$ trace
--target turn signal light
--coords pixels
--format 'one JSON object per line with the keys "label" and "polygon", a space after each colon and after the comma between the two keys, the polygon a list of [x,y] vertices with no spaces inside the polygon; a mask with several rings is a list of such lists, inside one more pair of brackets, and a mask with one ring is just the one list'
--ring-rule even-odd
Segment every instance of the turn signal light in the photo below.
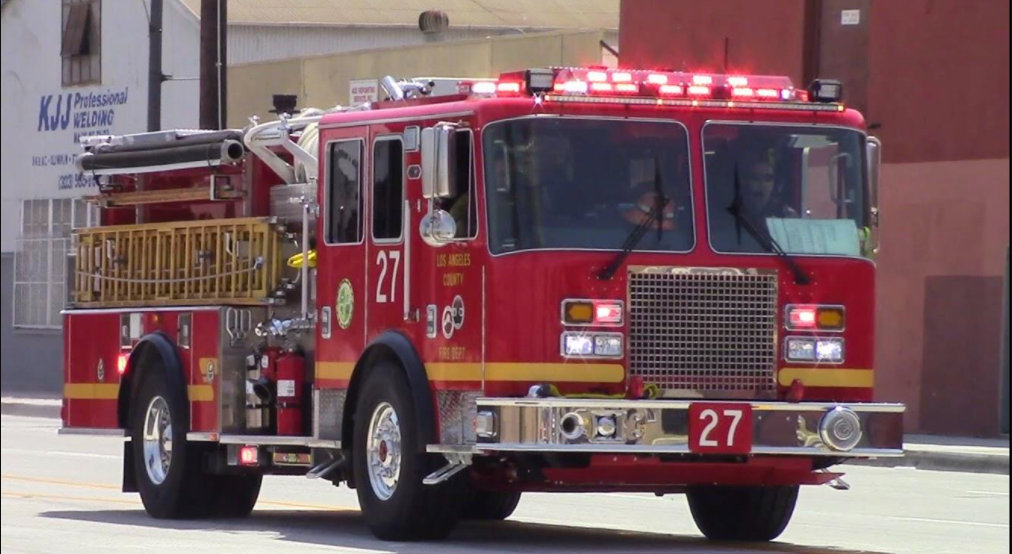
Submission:
{"label": "turn signal light", "polygon": [[594,312],[593,302],[588,301],[564,301],[563,307],[564,323],[569,324],[590,324],[593,322]]}
{"label": "turn signal light", "polygon": [[562,302],[562,322],[567,325],[587,325],[610,326],[620,326],[623,322],[623,302],[616,300],[597,300],[567,299]]}
{"label": "turn signal light", "polygon": [[787,306],[785,312],[785,325],[790,330],[843,331],[845,323],[845,312],[843,306],[833,305],[819,305],[798,304]]}

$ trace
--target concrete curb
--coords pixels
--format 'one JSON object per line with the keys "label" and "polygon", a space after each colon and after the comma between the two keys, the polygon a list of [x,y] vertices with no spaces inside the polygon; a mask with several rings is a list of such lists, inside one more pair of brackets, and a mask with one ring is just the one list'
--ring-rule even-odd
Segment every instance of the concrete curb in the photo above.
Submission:
{"label": "concrete curb", "polygon": [[997,452],[992,453],[972,452],[962,452],[923,450],[908,447],[903,458],[881,458],[851,461],[847,464],[883,467],[909,467],[926,470],[953,471],[1009,475],[1009,449],[994,448]]}
{"label": "concrete curb", "polygon": [[10,398],[3,398],[0,402],[0,413],[5,414],[32,417],[54,418],[56,419],[60,418],[60,414],[62,402],[58,399],[32,399]]}

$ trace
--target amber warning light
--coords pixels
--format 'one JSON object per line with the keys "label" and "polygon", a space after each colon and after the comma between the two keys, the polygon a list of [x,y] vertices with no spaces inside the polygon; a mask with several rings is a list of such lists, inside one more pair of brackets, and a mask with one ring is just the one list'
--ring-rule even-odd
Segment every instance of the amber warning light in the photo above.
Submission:
{"label": "amber warning light", "polygon": [[623,321],[623,305],[621,301],[615,300],[598,300],[568,299],[562,302],[563,324],[572,325],[620,326]]}

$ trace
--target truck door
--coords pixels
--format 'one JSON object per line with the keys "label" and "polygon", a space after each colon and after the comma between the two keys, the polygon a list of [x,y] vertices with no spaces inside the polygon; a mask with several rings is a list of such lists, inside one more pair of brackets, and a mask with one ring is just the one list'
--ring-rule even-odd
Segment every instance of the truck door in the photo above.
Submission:
{"label": "truck door", "polygon": [[368,130],[364,127],[339,129],[323,136],[321,152],[320,215],[317,233],[317,304],[320,316],[317,340],[316,384],[318,388],[346,388],[351,372],[365,345],[368,284],[366,271],[365,208],[364,181],[370,173],[364,170],[369,165]]}
{"label": "truck door", "polygon": [[457,130],[453,136],[455,155],[451,169],[457,188],[452,197],[435,200],[435,207],[449,213],[456,223],[456,234],[454,239],[438,247],[421,245],[413,263],[431,275],[426,286],[420,287],[419,301],[415,305],[424,306],[422,318],[425,322],[426,339],[423,350],[428,376],[437,386],[454,390],[475,390],[481,388],[482,378],[483,257],[484,243],[479,235],[478,198],[475,174],[474,132],[468,128]]}
{"label": "truck door", "polygon": [[385,330],[400,327],[410,307],[406,305],[405,286],[405,274],[409,267],[405,245],[405,236],[410,230],[404,229],[405,201],[405,171],[403,142],[400,134],[377,135],[372,142],[372,159],[369,188],[370,201],[368,267],[369,282],[368,301],[370,305],[367,324],[369,340]]}

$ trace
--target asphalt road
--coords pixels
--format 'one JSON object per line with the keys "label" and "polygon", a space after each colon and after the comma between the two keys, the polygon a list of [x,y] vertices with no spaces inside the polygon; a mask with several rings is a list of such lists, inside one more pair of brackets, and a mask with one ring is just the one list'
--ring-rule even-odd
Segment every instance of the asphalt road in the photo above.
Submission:
{"label": "asphalt road", "polygon": [[851,491],[839,491],[824,487],[803,489],[792,523],[776,543],[756,545],[707,543],[693,525],[684,497],[631,494],[527,494],[514,515],[504,523],[462,523],[448,540],[440,543],[391,543],[375,540],[361,522],[353,490],[296,477],[267,477],[254,515],[245,520],[161,521],[147,517],[136,494],[120,493],[120,438],[57,435],[58,420],[4,415],[0,424],[0,548],[5,552],[261,552],[521,552],[954,552],[1009,552],[1009,476],[856,466],[846,468]]}

